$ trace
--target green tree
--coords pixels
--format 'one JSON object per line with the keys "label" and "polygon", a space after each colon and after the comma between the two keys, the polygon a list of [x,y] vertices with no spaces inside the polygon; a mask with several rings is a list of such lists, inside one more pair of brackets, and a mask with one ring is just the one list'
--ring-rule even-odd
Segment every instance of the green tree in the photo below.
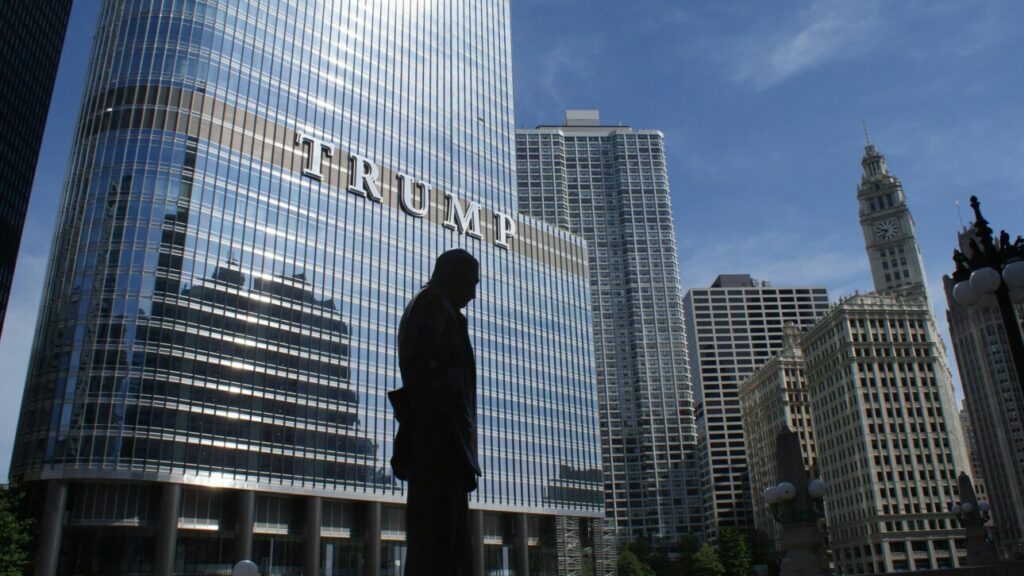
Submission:
{"label": "green tree", "polygon": [[21,576],[28,564],[32,539],[31,529],[32,523],[23,513],[25,495],[15,485],[0,490],[0,576]]}
{"label": "green tree", "polygon": [[751,562],[754,566],[761,564],[768,566],[769,574],[778,575],[779,573],[778,559],[774,549],[774,543],[767,533],[758,529],[749,529],[746,534],[748,547],[750,552]]}
{"label": "green tree", "polygon": [[651,553],[645,562],[649,567],[652,573],[656,576],[677,576],[675,563],[671,561],[667,555],[659,551]]}
{"label": "green tree", "polygon": [[691,571],[687,573],[687,576],[725,576],[725,569],[716,552],[711,546],[704,543],[692,558],[691,565]]}
{"label": "green tree", "polygon": [[626,546],[626,550],[632,552],[641,563],[646,563],[651,554],[651,547],[649,542],[644,538],[639,538],[632,541]]}
{"label": "green tree", "polygon": [[718,555],[725,571],[725,576],[749,576],[751,568],[751,559],[746,540],[743,535],[736,530],[725,526],[720,532],[719,539]]}
{"label": "green tree", "polygon": [[689,575],[693,573],[693,558],[701,548],[702,544],[699,539],[691,535],[683,535],[677,542],[675,552],[677,557],[675,574]]}
{"label": "green tree", "polygon": [[618,557],[618,572],[619,576],[655,576],[652,570],[644,563],[628,548]]}

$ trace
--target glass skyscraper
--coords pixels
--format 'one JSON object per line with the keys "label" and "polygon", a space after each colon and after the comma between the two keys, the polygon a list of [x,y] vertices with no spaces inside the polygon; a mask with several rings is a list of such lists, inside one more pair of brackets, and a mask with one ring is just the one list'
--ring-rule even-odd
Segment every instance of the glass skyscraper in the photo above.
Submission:
{"label": "glass skyscraper", "polygon": [[15,266],[51,97],[71,7],[71,0],[53,0],[38,3],[13,0],[0,0],[0,68],[3,72],[3,81],[0,85],[0,332],[2,332]]}
{"label": "glass skyscraper", "polygon": [[674,543],[681,534],[699,534],[702,526],[695,450],[696,434],[676,246],[663,136],[659,131],[601,125],[598,111],[570,110],[563,126],[544,126],[516,131],[520,210],[584,237],[588,241],[596,365],[608,520],[613,523],[620,542],[647,537],[664,544]]}
{"label": "glass skyscraper", "polygon": [[46,489],[40,573],[199,574],[222,572],[245,557],[274,574],[400,574],[404,557],[403,484],[391,477],[389,464],[395,425],[385,393],[400,386],[395,341],[403,306],[428,278],[435,256],[453,246],[465,247],[481,261],[482,282],[468,315],[478,365],[481,483],[471,502],[477,570],[553,575],[560,565],[579,565],[580,543],[558,541],[588,534],[586,519],[604,516],[585,242],[563,230],[517,213],[507,0],[319,2],[128,0],[103,4],[54,242],[12,465],[13,476]]}

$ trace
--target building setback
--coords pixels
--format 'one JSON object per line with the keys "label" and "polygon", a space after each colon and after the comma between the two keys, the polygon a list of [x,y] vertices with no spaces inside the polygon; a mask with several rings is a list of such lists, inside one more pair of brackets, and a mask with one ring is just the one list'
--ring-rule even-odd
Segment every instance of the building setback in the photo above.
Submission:
{"label": "building setback", "polygon": [[786,430],[797,433],[805,468],[813,479],[818,475],[802,349],[800,347],[800,334],[795,325],[789,324],[784,327],[784,343],[782,349],[741,384],[739,394],[751,489],[754,525],[777,543],[780,533],[780,525],[773,517],[764,499],[764,491],[779,484],[781,480],[776,459],[777,435]]}
{"label": "building setback", "polygon": [[399,574],[404,560],[403,488],[389,468],[395,424],[385,393],[400,386],[394,340],[404,305],[428,278],[437,254],[459,245],[481,260],[481,286],[467,313],[477,361],[480,458],[484,474],[470,504],[475,540],[475,573],[579,571],[590,521],[604,517],[585,242],[556,227],[517,213],[507,0],[439,2],[105,2],[101,9],[22,406],[12,467],[12,477],[47,493],[36,574],[186,574],[227,571],[240,559],[253,559],[265,574]]}
{"label": "building setback", "polygon": [[659,131],[601,125],[597,110],[569,110],[562,125],[517,130],[518,191],[521,211],[585,238],[588,244],[595,355],[607,513],[622,542],[645,536],[670,545],[682,534],[698,534],[701,530],[699,497],[694,456],[695,435],[692,390],[688,367],[677,254],[663,136]]}
{"label": "building setback", "polygon": [[0,68],[3,72],[3,81],[0,85],[0,333],[2,330],[24,223],[53,88],[72,4],[71,0],[50,0],[45,2],[3,1],[0,5]]}
{"label": "building setback", "polygon": [[819,471],[828,488],[825,505],[834,564],[838,573],[865,574],[957,567],[966,553],[962,529],[949,511],[958,500],[957,473],[969,470],[960,432],[951,379],[928,302],[923,296],[876,293],[852,296],[840,302],[802,338]]}
{"label": "building setback", "polygon": [[[1024,393],[1017,377],[1004,323],[994,296],[986,296],[976,305],[968,307],[957,304],[952,296],[953,280],[947,275],[944,280],[947,301],[947,318],[972,430],[970,437],[973,458],[977,460],[974,470],[984,478],[984,488],[991,507],[996,539],[1002,557],[1017,558],[1024,556]],[[969,253],[969,232],[960,234],[960,250]],[[1024,306],[1017,305],[1018,329],[1024,330]]]}
{"label": "building setback", "polygon": [[721,527],[745,529],[753,526],[751,490],[739,393],[740,384],[784,345],[784,325],[791,323],[799,330],[806,330],[828,309],[828,297],[825,288],[776,288],[742,273],[718,276],[710,288],[691,288],[684,300],[684,314],[687,324],[690,359],[697,397],[698,451],[703,499],[704,529],[709,540],[715,540]]}

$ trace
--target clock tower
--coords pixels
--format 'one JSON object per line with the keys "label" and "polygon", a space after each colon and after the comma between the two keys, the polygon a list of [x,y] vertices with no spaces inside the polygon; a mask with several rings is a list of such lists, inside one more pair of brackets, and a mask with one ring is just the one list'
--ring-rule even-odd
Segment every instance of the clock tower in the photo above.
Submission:
{"label": "clock tower", "polygon": [[889,172],[883,155],[868,140],[862,161],[863,175],[857,191],[860,219],[876,291],[921,291],[927,299],[926,280],[922,258],[912,217],[906,203],[905,195],[900,180]]}

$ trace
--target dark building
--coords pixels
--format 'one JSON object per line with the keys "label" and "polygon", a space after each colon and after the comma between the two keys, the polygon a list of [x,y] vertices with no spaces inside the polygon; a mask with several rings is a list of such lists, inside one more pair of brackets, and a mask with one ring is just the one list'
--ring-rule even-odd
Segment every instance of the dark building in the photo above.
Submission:
{"label": "dark building", "polygon": [[3,76],[0,82],[0,332],[2,332],[13,276],[37,161],[71,7],[71,0],[44,0],[37,2],[26,2],[22,0],[0,0],[0,68]]}

